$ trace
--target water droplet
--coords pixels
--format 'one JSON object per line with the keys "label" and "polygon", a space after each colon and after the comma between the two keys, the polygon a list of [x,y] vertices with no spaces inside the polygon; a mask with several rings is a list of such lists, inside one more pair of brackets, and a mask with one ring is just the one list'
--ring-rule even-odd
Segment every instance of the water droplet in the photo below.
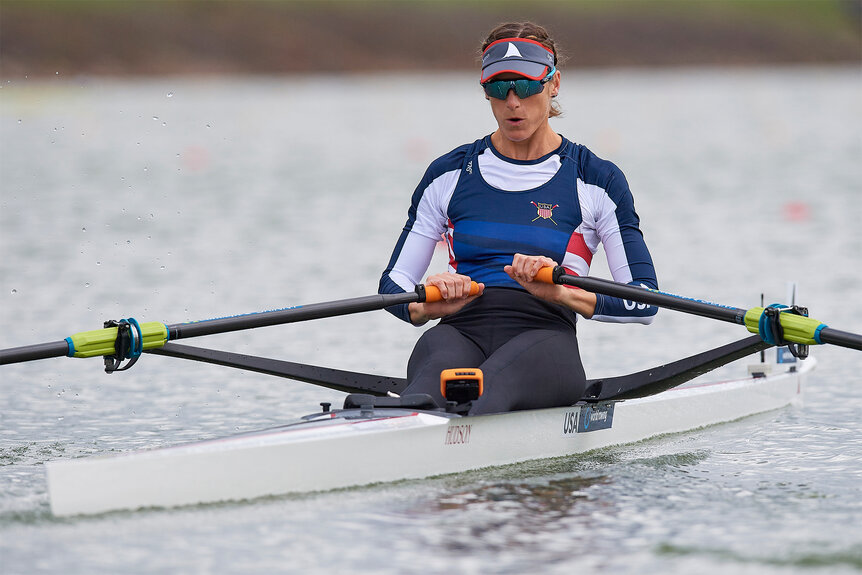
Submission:
{"label": "water droplet", "polygon": [[101,264],[100,260],[99,262],[98,260],[96,263],[97,266],[100,266]]}
{"label": "water droplet", "polygon": [[13,288],[11,291],[12,296],[13,295],[17,294],[17,289]]}
{"label": "water droplet", "polygon": [[158,116],[154,116],[151,118],[155,121],[158,121],[159,119],[159,117]]}
{"label": "water droplet", "polygon": [[86,232],[86,230],[87,232],[86,227],[82,227],[82,232]]}
{"label": "water droplet", "polygon": [[174,96],[173,92],[168,92],[166,95],[167,98],[172,98]]}
{"label": "water droplet", "polygon": [[58,421],[63,421],[64,419],[64,417],[62,416],[60,416],[58,417],[57,418]]}
{"label": "water droplet", "polygon": [[206,128],[211,128],[211,125],[210,124],[206,124]]}
{"label": "water droplet", "polygon": [[161,266],[160,267],[161,270],[165,270],[166,268],[167,267],[163,265]]}
{"label": "water droplet", "polygon": [[90,283],[88,282],[85,283],[85,288],[89,288],[90,287]]}
{"label": "water droplet", "polygon": [[22,119],[18,119],[18,124],[21,124],[22,123]]}

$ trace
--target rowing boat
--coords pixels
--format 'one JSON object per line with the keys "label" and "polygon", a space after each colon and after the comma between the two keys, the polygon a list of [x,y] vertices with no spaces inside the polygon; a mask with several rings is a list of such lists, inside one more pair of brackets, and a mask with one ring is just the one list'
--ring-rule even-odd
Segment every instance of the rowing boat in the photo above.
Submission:
{"label": "rowing boat", "polygon": [[[407,386],[406,379],[366,374],[177,344],[179,339],[383,309],[398,304],[439,300],[441,295],[435,286],[417,286],[414,293],[383,294],[179,324],[139,323],[133,318],[106,322],[103,329],[77,333],[62,340],[0,350],[0,365],[59,357],[103,357],[107,373],[127,370],[145,353],[203,362],[283,377],[348,393],[342,410],[322,403],[322,411],[276,428],[166,448],[46,463],[51,510],[58,516],[231,501],[418,478],[569,455],[726,422],[788,405],[800,394],[804,378],[816,364],[808,355],[809,345],[829,344],[862,351],[862,334],[838,330],[808,316],[806,307],[780,305],[743,309],[596,278],[566,275],[563,269],[544,268],[536,279],[576,287],[630,301],[746,326],[753,336],[635,374],[588,380],[582,400],[572,406],[469,417],[463,403],[452,410],[437,407],[429,396],[399,395]],[[709,383],[696,383],[706,372],[761,351],[761,361],[745,378]],[[778,348],[775,364],[763,362],[765,349]]]}
{"label": "rowing boat", "polygon": [[[546,458],[561,457],[726,422],[786,406],[800,396],[804,377],[815,367],[814,358],[791,364],[759,364],[748,377],[708,383],[693,381],[653,395],[628,399],[583,401],[573,406],[467,417],[437,409],[412,396],[378,401],[371,395],[348,395],[343,409],[332,410],[324,403],[320,411],[279,427],[165,448],[50,462],[46,465],[51,509],[58,516],[244,500],[270,496],[326,490],[449,474]],[[638,377],[649,379],[650,369]]]}

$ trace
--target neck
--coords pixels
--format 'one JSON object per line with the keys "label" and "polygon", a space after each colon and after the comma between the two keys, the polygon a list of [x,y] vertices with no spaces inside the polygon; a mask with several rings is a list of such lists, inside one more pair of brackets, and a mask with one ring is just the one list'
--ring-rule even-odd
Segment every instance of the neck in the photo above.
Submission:
{"label": "neck", "polygon": [[503,155],[512,159],[528,161],[540,158],[556,150],[562,144],[562,137],[551,129],[550,124],[546,122],[543,127],[535,132],[527,139],[520,141],[513,141],[504,136],[499,129],[491,135],[491,141],[497,151]]}

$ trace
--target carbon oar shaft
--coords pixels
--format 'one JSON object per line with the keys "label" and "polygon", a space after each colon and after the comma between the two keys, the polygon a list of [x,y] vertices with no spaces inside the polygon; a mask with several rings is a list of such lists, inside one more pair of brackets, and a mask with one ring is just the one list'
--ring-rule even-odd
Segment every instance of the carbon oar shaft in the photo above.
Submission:
{"label": "carbon oar shaft", "polygon": [[[201,321],[167,325],[156,322],[140,324],[144,350],[161,347],[168,340],[215,334],[274,325],[375,310],[405,303],[426,300],[426,293],[421,291],[396,294],[380,294],[338,301],[328,302]],[[76,357],[93,357],[113,354],[118,331],[116,326],[74,334],[65,340],[0,350],[0,365],[72,355]],[[439,297],[439,292],[429,286],[427,292],[428,298]]]}
{"label": "carbon oar shaft", "polygon": [[331,302],[326,302],[276,310],[193,322],[172,324],[167,326],[170,340],[201,336],[269,326],[377,310],[396,305],[418,301],[418,295],[414,291],[400,294],[381,294]]}
{"label": "carbon oar shaft", "polygon": [[684,297],[634,286],[618,283],[600,278],[563,275],[555,283],[578,287],[590,292],[599,293],[636,302],[688,313],[738,324],[745,325],[745,315],[747,310]]}
{"label": "carbon oar shaft", "polygon": [[68,343],[64,340],[59,341],[18,347],[0,350],[0,365],[11,363],[23,362],[65,356],[68,354]]}
{"label": "carbon oar shaft", "polygon": [[[167,325],[159,322],[138,323],[132,319],[122,321],[134,324],[134,336],[141,352],[163,346],[166,341],[303,321],[383,309],[389,307],[412,302],[433,302],[442,300],[441,292],[437,287],[419,285],[414,292],[395,294],[378,294],[356,298],[205,320]],[[118,335],[118,327],[109,327],[78,333],[60,341],[0,350],[0,365],[71,355],[77,357],[111,356],[115,354],[115,347]],[[471,286],[471,294],[478,294],[478,286],[474,281]]]}
{"label": "carbon oar shaft", "polygon": [[[544,268],[535,276],[541,281],[576,287],[595,293],[617,297],[626,300],[701,316],[746,326],[751,333],[760,333],[758,327],[763,308],[754,308],[747,310],[670,294],[647,288],[614,282],[606,279],[568,275],[563,267]],[[780,316],[779,320],[784,331],[784,337],[787,341],[809,345],[827,343],[862,351],[862,335],[830,328],[812,318],[785,313]]]}
{"label": "carbon oar shaft", "polygon": [[828,343],[858,350],[862,350],[862,335],[831,328],[824,328],[820,334],[820,338],[823,343]]}

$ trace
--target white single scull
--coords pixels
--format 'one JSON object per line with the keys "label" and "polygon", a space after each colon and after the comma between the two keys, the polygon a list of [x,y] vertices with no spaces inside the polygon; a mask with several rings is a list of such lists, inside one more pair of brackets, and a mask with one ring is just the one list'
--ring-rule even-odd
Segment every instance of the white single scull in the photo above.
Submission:
{"label": "white single scull", "polygon": [[165,448],[50,462],[46,464],[51,510],[58,516],[253,499],[258,497],[326,490],[447,474],[538,459],[564,456],[726,422],[786,406],[799,396],[804,378],[814,367],[814,358],[795,364],[764,364],[763,373],[743,379],[703,384],[694,382],[648,397],[482,416],[463,416],[432,410],[370,407],[318,412],[293,423],[271,429]]}

